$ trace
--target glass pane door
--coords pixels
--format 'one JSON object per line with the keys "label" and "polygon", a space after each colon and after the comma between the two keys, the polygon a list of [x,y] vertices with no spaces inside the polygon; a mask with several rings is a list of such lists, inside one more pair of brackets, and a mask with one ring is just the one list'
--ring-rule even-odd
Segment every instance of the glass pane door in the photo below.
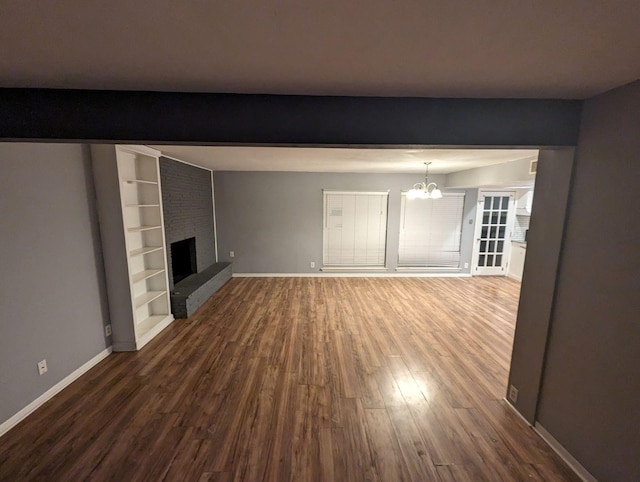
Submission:
{"label": "glass pane door", "polygon": [[510,233],[513,222],[515,193],[511,192],[486,192],[480,194],[478,209],[476,236],[476,250],[474,275],[505,275],[510,249]]}

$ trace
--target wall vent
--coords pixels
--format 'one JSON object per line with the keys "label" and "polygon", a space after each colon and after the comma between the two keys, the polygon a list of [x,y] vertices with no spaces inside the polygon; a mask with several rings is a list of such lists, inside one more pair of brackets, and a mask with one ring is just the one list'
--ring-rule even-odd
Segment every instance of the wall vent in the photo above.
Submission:
{"label": "wall vent", "polygon": [[530,174],[536,174],[537,170],[537,168],[538,160],[533,160],[530,162],[529,173]]}

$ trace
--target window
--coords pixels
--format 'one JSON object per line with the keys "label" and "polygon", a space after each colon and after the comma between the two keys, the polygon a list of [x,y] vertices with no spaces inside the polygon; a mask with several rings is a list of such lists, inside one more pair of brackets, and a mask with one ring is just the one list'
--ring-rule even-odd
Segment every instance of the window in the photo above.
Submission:
{"label": "window", "polygon": [[324,203],[323,260],[325,266],[347,267],[352,266],[385,266],[387,212],[388,192],[351,192],[323,191]]}
{"label": "window", "polygon": [[464,193],[445,193],[441,199],[433,200],[407,200],[405,193],[402,193],[401,206],[401,220],[398,267],[422,267],[459,268],[460,260],[460,245],[464,199]]}

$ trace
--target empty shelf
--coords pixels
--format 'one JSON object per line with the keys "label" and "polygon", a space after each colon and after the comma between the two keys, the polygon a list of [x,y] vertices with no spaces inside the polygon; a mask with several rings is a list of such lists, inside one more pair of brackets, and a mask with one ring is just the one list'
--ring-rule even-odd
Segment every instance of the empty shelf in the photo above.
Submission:
{"label": "empty shelf", "polygon": [[138,282],[149,278],[156,275],[164,272],[164,269],[149,269],[134,274],[132,277],[133,283]]}
{"label": "empty shelf", "polygon": [[166,291],[149,291],[140,296],[135,299],[135,303],[136,309],[140,307],[151,302],[167,293]]}
{"label": "empty shelf", "polygon": [[159,183],[156,181],[150,181],[138,179],[126,179],[125,182],[131,184],[147,184],[156,185]]}
{"label": "empty shelf", "polygon": [[161,227],[160,225],[153,225],[151,226],[140,226],[130,227],[126,229],[130,232],[139,232],[149,230],[162,228]]}
{"label": "empty shelf", "polygon": [[130,251],[130,256],[136,256],[143,255],[157,251],[161,250],[164,248],[161,246],[149,246]]}

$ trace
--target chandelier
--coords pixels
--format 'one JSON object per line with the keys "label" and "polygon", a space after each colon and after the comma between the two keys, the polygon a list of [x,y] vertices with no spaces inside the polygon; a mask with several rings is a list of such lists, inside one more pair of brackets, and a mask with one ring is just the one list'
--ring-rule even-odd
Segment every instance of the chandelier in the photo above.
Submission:
{"label": "chandelier", "polygon": [[442,192],[438,188],[436,183],[434,182],[429,183],[428,178],[428,169],[431,162],[424,162],[425,166],[425,177],[423,182],[418,183],[414,184],[413,188],[408,191],[407,196],[408,199],[437,199],[442,198]]}

